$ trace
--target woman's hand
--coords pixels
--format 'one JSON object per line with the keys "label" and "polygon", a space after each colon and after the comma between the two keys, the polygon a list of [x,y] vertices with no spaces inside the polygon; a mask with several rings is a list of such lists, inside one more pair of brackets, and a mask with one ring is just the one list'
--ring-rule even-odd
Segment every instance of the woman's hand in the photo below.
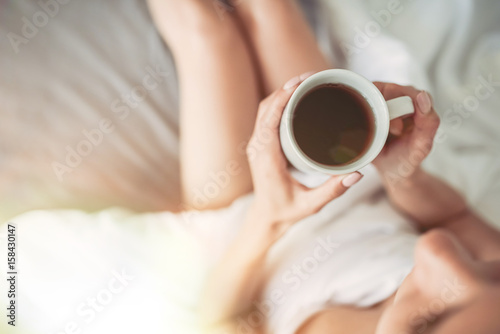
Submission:
{"label": "woman's hand", "polygon": [[288,101],[298,85],[313,73],[308,73],[290,80],[282,89],[277,91],[261,102],[254,131],[247,149],[254,186],[255,200],[248,220],[253,228],[262,227],[268,232],[272,232],[274,236],[279,237],[292,225],[299,220],[319,211],[324,206],[334,199],[340,196],[350,187],[359,181],[363,176],[359,173],[342,176],[333,176],[327,182],[315,189],[308,188],[301,184],[292,177],[288,169],[287,162],[280,145],[279,130],[281,117]]}
{"label": "woman's hand", "polygon": [[202,318],[204,323],[214,325],[236,317],[249,309],[257,297],[264,280],[264,267],[269,249],[295,222],[316,212],[330,201],[340,196],[351,186],[360,180],[363,175],[356,173],[345,176],[335,176],[318,188],[310,189],[297,182],[289,173],[286,159],[280,147],[279,129],[281,118],[286,105],[298,85],[311,74],[305,74],[289,81],[284,87],[267,98],[260,104],[254,131],[246,148],[253,180],[255,197],[245,222],[224,256],[208,277],[202,300]]}
{"label": "woman's hand", "polygon": [[415,115],[404,120],[398,119],[391,121],[391,137],[381,153],[375,160],[374,164],[382,177],[390,201],[401,212],[412,218],[423,230],[439,225],[453,217],[457,217],[467,210],[467,204],[462,196],[442,181],[428,174],[420,168],[422,162],[430,153],[435,135],[439,126],[439,118],[434,109],[429,94],[411,87],[385,83],[375,83],[387,100],[403,96],[409,96],[413,99],[415,107]]}
{"label": "woman's hand", "polygon": [[408,96],[412,98],[415,106],[415,114],[411,117],[404,119],[401,118],[391,121],[390,132],[391,135],[386,145],[380,154],[373,162],[383,179],[386,186],[392,188],[410,179],[420,170],[420,166],[431,150],[434,138],[440,123],[439,118],[433,107],[430,95],[426,92],[418,90],[410,86],[401,86],[396,84],[376,82],[375,84],[382,93],[385,99],[388,100],[403,96]]}

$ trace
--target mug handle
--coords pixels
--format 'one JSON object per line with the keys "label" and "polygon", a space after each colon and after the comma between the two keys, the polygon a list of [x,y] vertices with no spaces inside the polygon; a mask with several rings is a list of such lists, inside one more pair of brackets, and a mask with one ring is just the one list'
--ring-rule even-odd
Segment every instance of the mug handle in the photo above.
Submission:
{"label": "mug handle", "polygon": [[390,120],[398,118],[402,116],[413,114],[415,112],[414,105],[412,99],[408,96],[403,96],[397,98],[386,101],[388,108]]}

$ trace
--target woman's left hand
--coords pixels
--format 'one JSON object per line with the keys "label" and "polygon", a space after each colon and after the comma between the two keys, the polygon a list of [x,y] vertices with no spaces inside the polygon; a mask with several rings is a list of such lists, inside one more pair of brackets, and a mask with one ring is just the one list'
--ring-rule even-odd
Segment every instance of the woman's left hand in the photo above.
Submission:
{"label": "woman's left hand", "polygon": [[280,236],[294,223],[318,211],[331,201],[340,196],[351,186],[358,182],[363,176],[358,172],[343,176],[334,176],[322,185],[314,189],[308,188],[297,181],[292,177],[288,169],[287,161],[281,149],[279,131],[281,117],[288,101],[299,84],[311,74],[306,74],[291,80],[281,89],[273,93],[260,104],[254,132],[247,147],[247,152],[254,185],[255,200],[249,218],[251,224],[255,227],[259,226]]}
{"label": "woman's left hand", "polygon": [[374,83],[381,92],[386,100],[392,99],[403,96],[409,96],[413,100],[415,108],[415,114],[411,117],[404,120],[400,118],[391,121],[391,125],[390,130],[391,136],[380,154],[373,162],[386,184],[391,187],[399,184],[399,182],[410,179],[419,169],[421,164],[431,151],[434,139],[440,123],[439,117],[433,107],[432,100],[430,96],[427,92],[418,90],[410,86],[401,86],[396,84],[376,82]]}

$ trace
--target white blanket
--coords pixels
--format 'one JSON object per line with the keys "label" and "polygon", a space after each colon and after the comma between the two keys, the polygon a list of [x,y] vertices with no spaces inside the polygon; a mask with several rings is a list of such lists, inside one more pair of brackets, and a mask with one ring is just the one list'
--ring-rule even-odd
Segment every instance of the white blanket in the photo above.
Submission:
{"label": "white blanket", "polygon": [[352,1],[324,0],[333,10],[336,24],[335,29],[343,47],[349,54],[347,67],[364,75],[372,80],[390,81],[402,84],[409,84],[430,91],[442,120],[440,134],[436,140],[434,153],[426,162],[427,169],[447,181],[461,191],[476,210],[500,227],[500,207],[494,203],[499,203],[500,193],[500,3],[496,1],[449,0],[437,1],[428,0],[412,1],[356,0]]}
{"label": "white blanket", "polygon": [[[134,0],[116,2],[86,1],[69,1],[43,24],[42,9],[35,0],[13,1],[0,0],[0,211],[1,221],[31,209],[66,208],[102,209],[117,205],[140,211],[179,210],[177,166],[177,89],[173,61],[155,31],[143,2]],[[73,321],[88,333],[131,332],[152,332],[187,333],[192,331],[193,314],[201,281],[206,269],[185,226],[194,220],[206,222],[205,231],[195,230],[214,240],[222,240],[234,232],[216,228],[239,210],[236,203],[234,209],[186,217],[164,213],[153,215],[136,215],[118,210],[104,211],[94,215],[71,211],[55,212],[37,211],[9,221],[19,222],[20,291],[23,297],[18,319],[25,327],[21,333],[59,333]],[[332,12],[323,11],[315,26],[324,27],[324,19],[332,24],[334,40],[320,28],[320,39],[327,51],[329,40],[349,51],[345,64],[337,54],[340,64],[372,79],[411,84],[430,90],[443,119],[441,139],[425,167],[457,187],[479,213],[500,226],[500,85],[500,5],[499,1],[445,0],[400,1],[400,7],[389,5],[393,1],[331,0],[328,4]],[[92,319],[87,298],[95,298],[104,304],[112,298]],[[136,276],[118,293],[117,275],[128,276]],[[154,89],[145,88],[144,79],[150,75],[158,84]],[[70,152],[79,150],[88,154],[80,159]],[[1,322],[0,332],[15,333],[12,328],[5,328]],[[137,94],[128,105],[122,101],[132,94]],[[54,169],[54,162],[66,165],[67,169]],[[4,291],[5,279],[0,275],[0,291]],[[377,33],[377,18],[385,27]],[[35,19],[41,25],[29,31]],[[384,16],[390,9],[398,13]],[[136,98],[145,91],[146,98]],[[496,82],[489,87],[484,81]],[[85,148],[84,140],[93,145]]]}

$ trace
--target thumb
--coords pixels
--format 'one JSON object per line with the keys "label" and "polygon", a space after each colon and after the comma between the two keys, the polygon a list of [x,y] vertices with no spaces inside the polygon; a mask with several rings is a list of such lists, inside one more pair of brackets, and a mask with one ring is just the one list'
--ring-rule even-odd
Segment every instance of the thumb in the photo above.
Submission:
{"label": "thumb", "polygon": [[435,112],[430,95],[427,92],[423,91],[418,94],[416,99],[417,103],[416,111],[414,117],[415,131],[416,135],[423,138],[427,138],[432,140],[440,124],[440,120],[438,114]]}
{"label": "thumb", "polygon": [[433,144],[435,135],[440,125],[440,120],[438,115],[435,111],[432,104],[432,100],[430,96],[427,92],[420,92],[417,97],[417,109],[414,116],[414,130],[410,139],[411,149],[417,149],[422,151],[425,155],[428,154]]}
{"label": "thumb", "polygon": [[311,190],[310,194],[311,198],[311,202],[315,203],[318,207],[319,210],[325,205],[331,201],[339,197],[347,191],[351,187],[362,179],[364,175],[358,172],[355,172],[350,174],[342,176],[334,176],[332,177],[322,185],[315,189]]}

